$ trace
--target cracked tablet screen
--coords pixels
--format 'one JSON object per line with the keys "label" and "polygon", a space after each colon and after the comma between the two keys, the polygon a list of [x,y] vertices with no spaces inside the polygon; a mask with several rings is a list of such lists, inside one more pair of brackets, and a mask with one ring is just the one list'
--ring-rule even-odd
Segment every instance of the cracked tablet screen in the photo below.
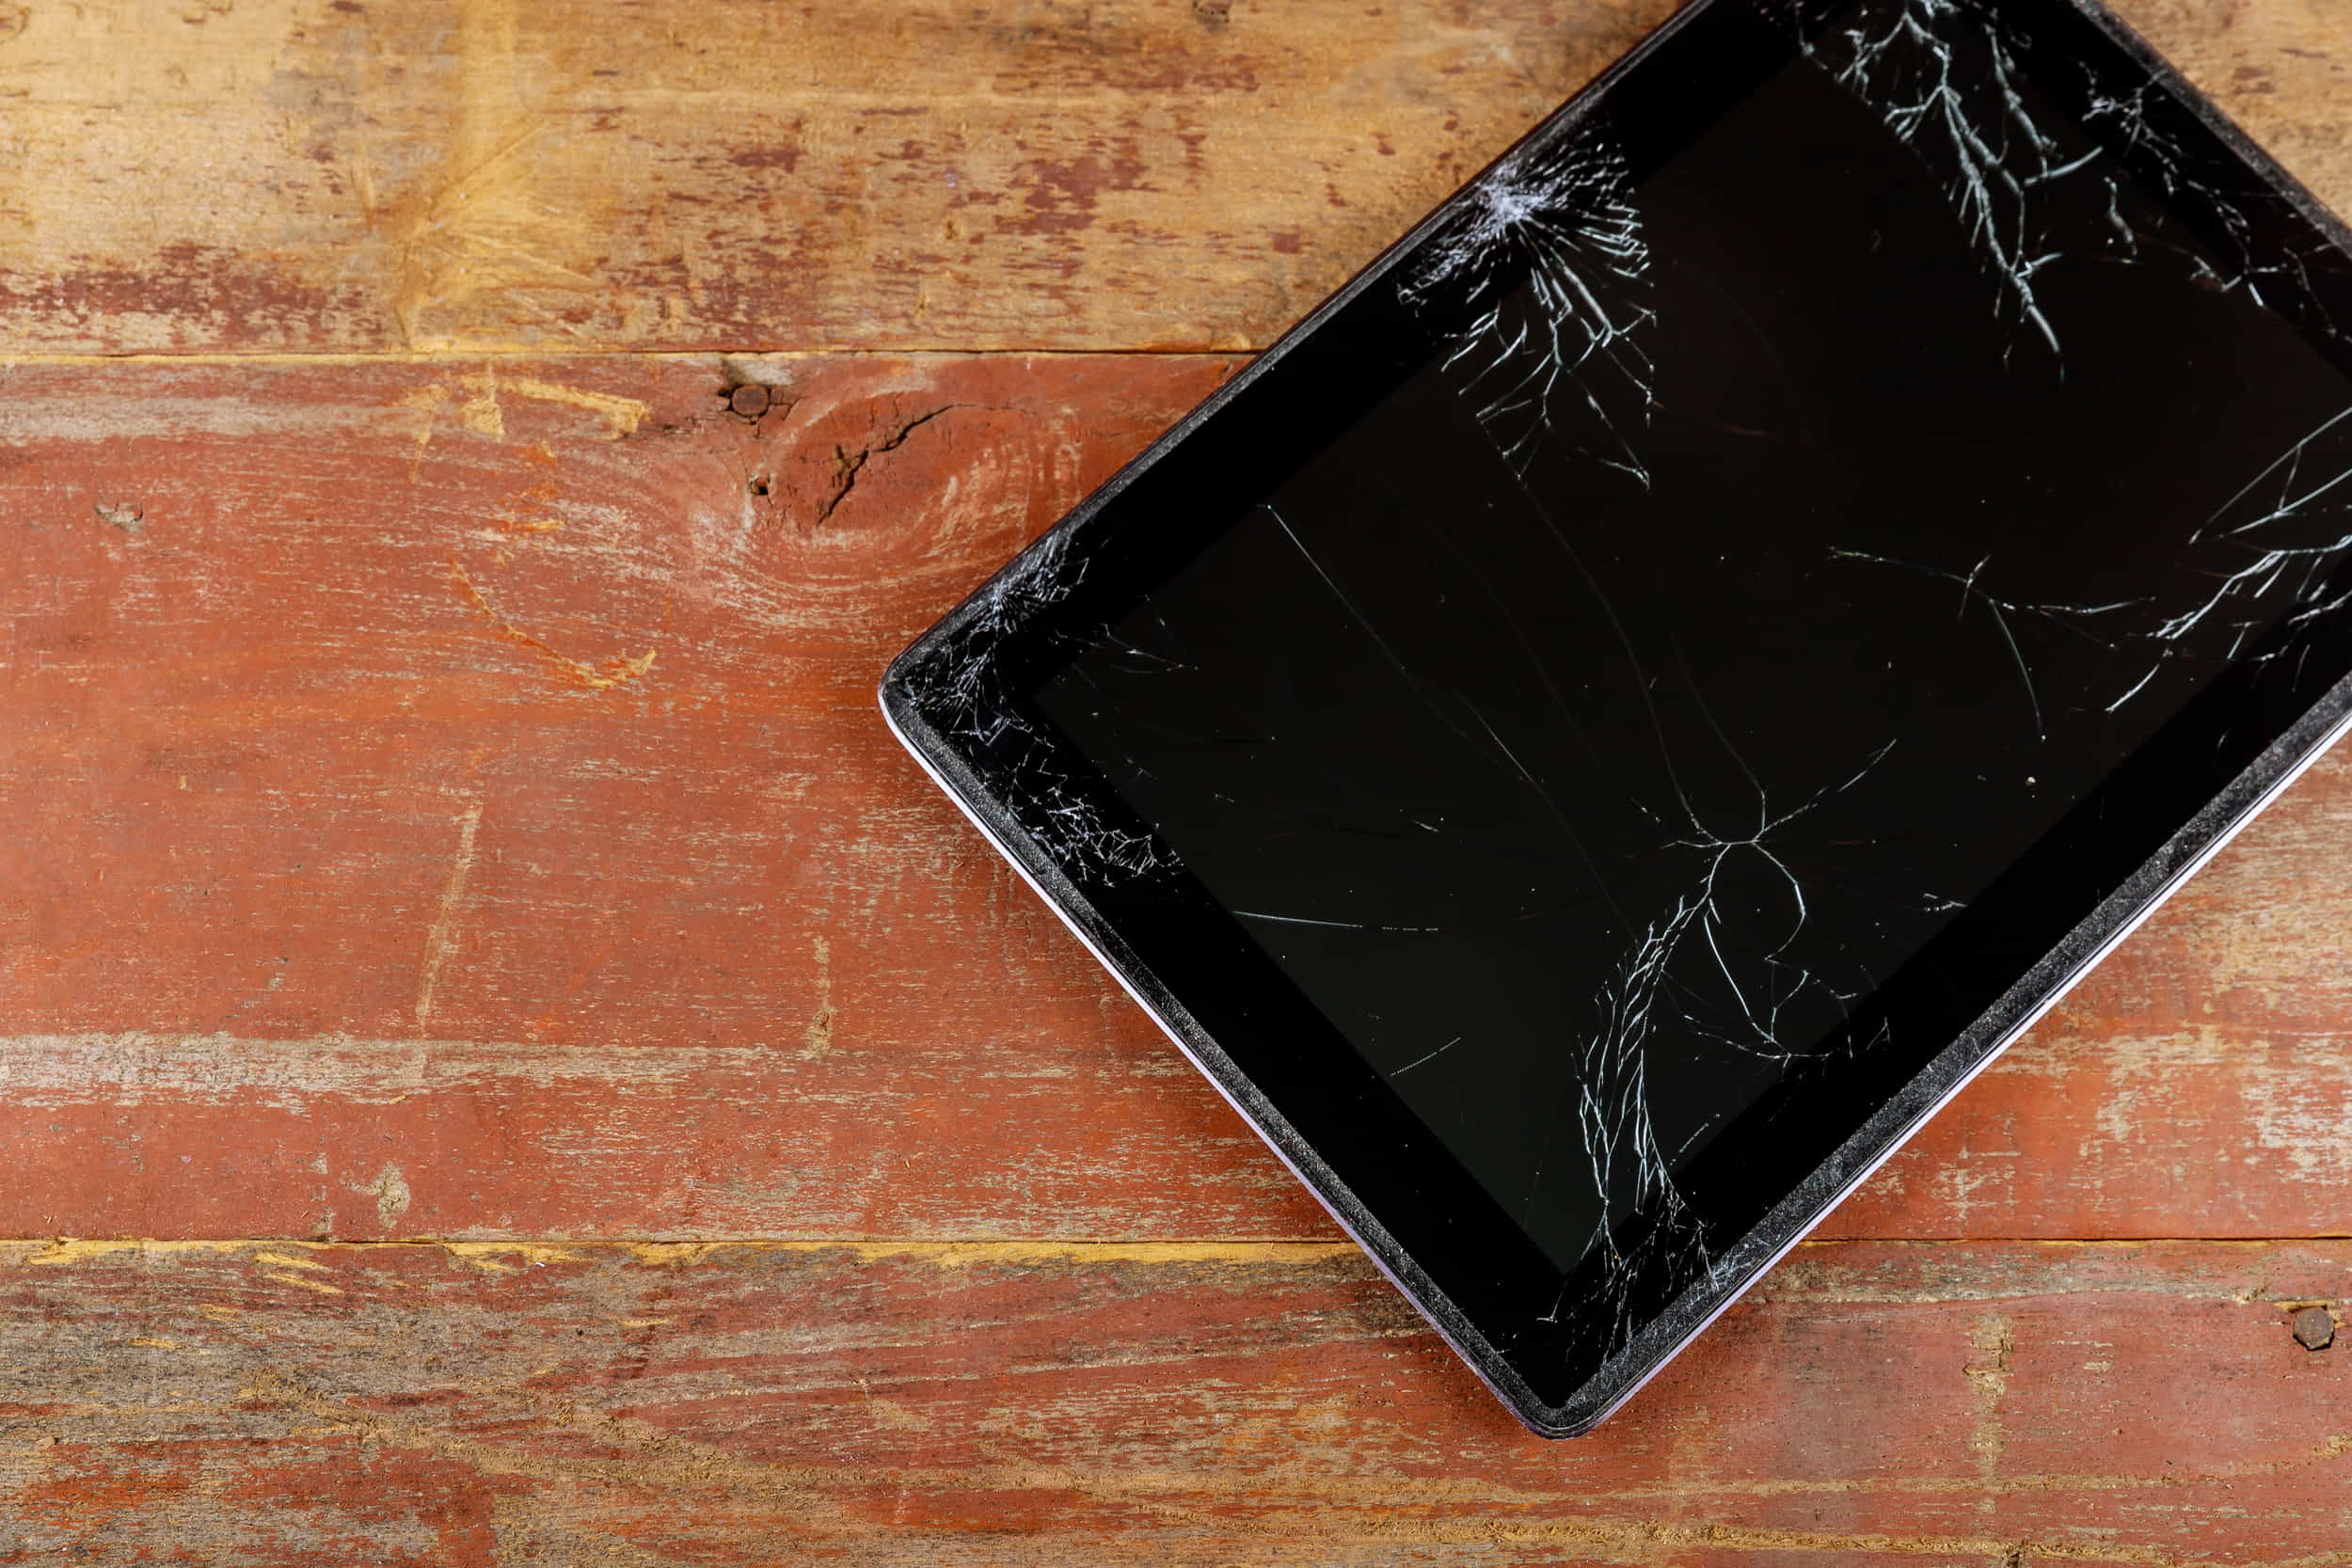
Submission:
{"label": "cracked tablet screen", "polygon": [[[1838,1085],[1880,1053],[1915,1070],[1988,1002],[1922,956],[2223,672],[2250,666],[2295,692],[2314,634],[2343,606],[2352,538],[2352,384],[2281,309],[2296,262],[2252,245],[2228,194],[2204,193],[2201,229],[2176,215],[2199,174],[2167,153],[2159,115],[2000,31],[1994,12],[1957,0],[1874,0],[1829,20],[1721,116],[1667,147],[1600,112],[1523,146],[1376,283],[1425,344],[1418,368],[1041,686],[1034,700],[1177,859],[1557,1265],[1702,1277],[1733,1224],[1722,1179],[1699,1191],[1692,1164],[1768,1100],[1784,1127],[1857,1121]],[[2011,980],[2052,939],[2023,932]]]}

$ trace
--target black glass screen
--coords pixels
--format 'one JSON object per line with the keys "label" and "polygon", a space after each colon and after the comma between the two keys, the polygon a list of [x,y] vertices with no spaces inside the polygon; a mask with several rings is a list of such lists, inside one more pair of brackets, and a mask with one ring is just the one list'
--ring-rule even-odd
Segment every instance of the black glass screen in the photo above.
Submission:
{"label": "black glass screen", "polygon": [[1376,1189],[1384,1138],[1450,1168],[1412,1192],[1458,1212],[1470,1190],[1534,1251],[1486,1268],[1565,1371],[1589,1370],[2009,988],[2344,673],[2352,542],[2352,385],[2332,324],[2344,268],[2320,231],[2067,6],[1894,0],[1817,8],[1726,2],[1591,110],[1522,145],[1320,331],[1337,345],[1276,367],[1193,437],[1193,453],[1129,506],[1154,541],[1037,612],[1052,624],[982,738],[1030,830],[1100,902],[1166,929],[1168,964],[1258,988],[1216,1037],[1353,1130],[1342,1174]]}

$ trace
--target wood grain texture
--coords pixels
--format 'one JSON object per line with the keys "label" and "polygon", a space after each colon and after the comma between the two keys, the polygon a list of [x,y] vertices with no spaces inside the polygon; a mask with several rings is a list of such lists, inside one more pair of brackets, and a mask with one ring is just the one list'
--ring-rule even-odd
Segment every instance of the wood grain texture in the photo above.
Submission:
{"label": "wood grain texture", "polygon": [[221,348],[1242,346],[1265,341],[1672,8],[1668,0],[1519,0],[1480,8],[1437,0],[1320,9],[1213,0],[1025,0],[1018,5],[753,6],[498,0],[67,5],[19,6],[0,58],[19,161],[0,181],[0,300],[12,301],[0,346],[95,350]]}
{"label": "wood grain texture", "polygon": [[[1239,0],[1027,0],[1009,6],[678,5],[644,0],[14,0],[0,7],[0,352],[396,349],[1234,348],[1263,344],[1673,8],[1670,0],[1393,0],[1339,8]],[[2120,7],[2327,198],[2352,202],[2352,16],[2338,0],[2123,0]]]}
{"label": "wood grain texture", "polygon": [[1569,1564],[2298,1564],[2352,1562],[2352,1352],[2298,1346],[2287,1304],[2346,1293],[2352,1244],[1854,1244],[1808,1245],[1598,1435],[1564,1447],[1525,1435],[1350,1246],[375,1246],[13,1244],[0,1257],[0,1499],[18,1528],[0,1562],[166,1560],[243,1564],[759,1563]]}
{"label": "wood grain texture", "polygon": [[[2352,1565],[2350,1350],[2298,1345],[2293,1310],[2352,1298],[2352,757],[2325,763],[1831,1221],[1804,1246],[1598,1435],[1564,1448],[1526,1438],[883,735],[870,695],[884,658],[1294,319],[1671,8],[1672,0],[1414,0],[1338,8],[1209,0],[766,6],[695,0],[0,0],[0,1235],[180,1239],[0,1244],[0,1563],[255,1565],[1652,1564],[1652,1568]],[[2352,10],[2338,0],[2122,0],[2120,8],[2326,198],[2352,205]]]}
{"label": "wood grain texture", "polygon": [[[13,639],[0,689],[0,1231],[15,1235],[1322,1238],[1329,1222],[888,739],[871,695],[887,657],[1228,372],[1216,358],[602,358],[597,360],[16,367],[0,377],[0,604]],[[2352,927],[2352,767],[2326,763],[1833,1221],[1833,1234],[2058,1237],[2318,1235],[2352,1232],[2352,1102],[2342,1072]],[[729,412],[724,393],[749,379],[775,401],[756,421]]]}

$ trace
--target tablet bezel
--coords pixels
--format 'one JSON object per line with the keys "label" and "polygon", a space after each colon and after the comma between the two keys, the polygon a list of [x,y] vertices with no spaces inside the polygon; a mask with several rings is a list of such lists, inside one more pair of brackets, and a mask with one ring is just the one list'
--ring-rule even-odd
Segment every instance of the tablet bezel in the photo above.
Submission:
{"label": "tablet bezel", "polygon": [[[1528,1280],[1542,1277],[1532,1245],[1481,1214],[1445,1153],[1367,1090],[1344,1107],[1311,1103],[1262,1063],[1254,1074],[1217,1043],[1219,1032],[1278,1023],[1312,1030],[1271,985],[1237,999],[1168,958],[1172,942],[1134,907],[1121,911],[1066,843],[1049,843],[999,782],[1007,733],[1100,832],[1132,841],[1136,828],[1100,777],[1022,701],[1023,673],[1068,657],[1053,627],[1080,605],[1130,591],[1092,569],[1137,552],[1166,554],[1160,568],[1133,567],[1128,577],[1146,583],[1187,556],[1169,531],[1138,536],[1120,502],[1153,484],[1180,483],[1212,420],[1279,373],[1343,379],[1350,346],[1317,333],[1343,310],[1378,311],[1377,283],[1470,198],[1491,168],[1429,216],[902,654],[884,678],[881,699],[889,725],[918,761],[1525,1424],[1549,1437],[1586,1432],[1638,1388],[2032,1022],[2352,722],[2352,673],[2337,680],[2000,994],[1997,1000],[1779,1199],[1702,1277],[1662,1303],[1626,1344],[1569,1387],[1546,1386],[1530,1365],[1550,1343],[1524,1311]],[[2125,71],[2182,110],[2212,146],[2278,202],[2277,213],[2340,256],[2352,251],[2352,235],[2122,25],[2090,0],[2033,0],[2037,26],[2089,28],[2113,54],[2094,69]],[[1750,26],[1758,9],[1747,0],[1697,0],[1524,139],[1559,136],[1605,103],[1621,112],[1648,67],[1706,26]],[[1409,1152],[1392,1189],[1357,1159],[1353,1181],[1334,1166],[1332,1117],[1365,1116]],[[1401,1212],[1422,1182],[1461,1200],[1447,1218]],[[1178,899],[1175,919],[1200,922],[1200,912]],[[2352,373],[2339,343],[2329,356]],[[1204,942],[1227,940],[1201,924]]]}

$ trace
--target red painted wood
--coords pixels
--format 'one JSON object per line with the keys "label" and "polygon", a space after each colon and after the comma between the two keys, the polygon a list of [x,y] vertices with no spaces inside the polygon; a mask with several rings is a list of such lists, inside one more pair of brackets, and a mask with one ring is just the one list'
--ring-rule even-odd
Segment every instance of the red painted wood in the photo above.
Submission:
{"label": "red painted wood", "polygon": [[[536,363],[17,368],[0,409],[0,520],[20,546],[0,560],[10,641],[0,681],[0,1234],[1327,1237],[1328,1223],[889,740],[870,695],[886,657],[1220,378],[1225,360],[1073,356],[1060,358],[591,359]],[[2341,1037],[2348,775],[2327,763],[1832,1223],[1832,1234],[2061,1236],[2280,1235],[2352,1230]],[[753,423],[723,396],[744,373],[775,378],[776,408]]]}
{"label": "red painted wood", "polygon": [[1851,1564],[2327,1564],[2352,1557],[2346,1349],[2302,1350],[2282,1303],[2345,1291],[2352,1249],[2322,1244],[1847,1243],[1806,1247],[1598,1434],[1561,1446],[1525,1435],[1350,1248],[519,1248],[255,1244],[160,1252],[14,1245],[0,1261],[0,1514],[16,1525],[0,1562],[152,1559],[247,1564],[572,1562],[956,1562]]}

